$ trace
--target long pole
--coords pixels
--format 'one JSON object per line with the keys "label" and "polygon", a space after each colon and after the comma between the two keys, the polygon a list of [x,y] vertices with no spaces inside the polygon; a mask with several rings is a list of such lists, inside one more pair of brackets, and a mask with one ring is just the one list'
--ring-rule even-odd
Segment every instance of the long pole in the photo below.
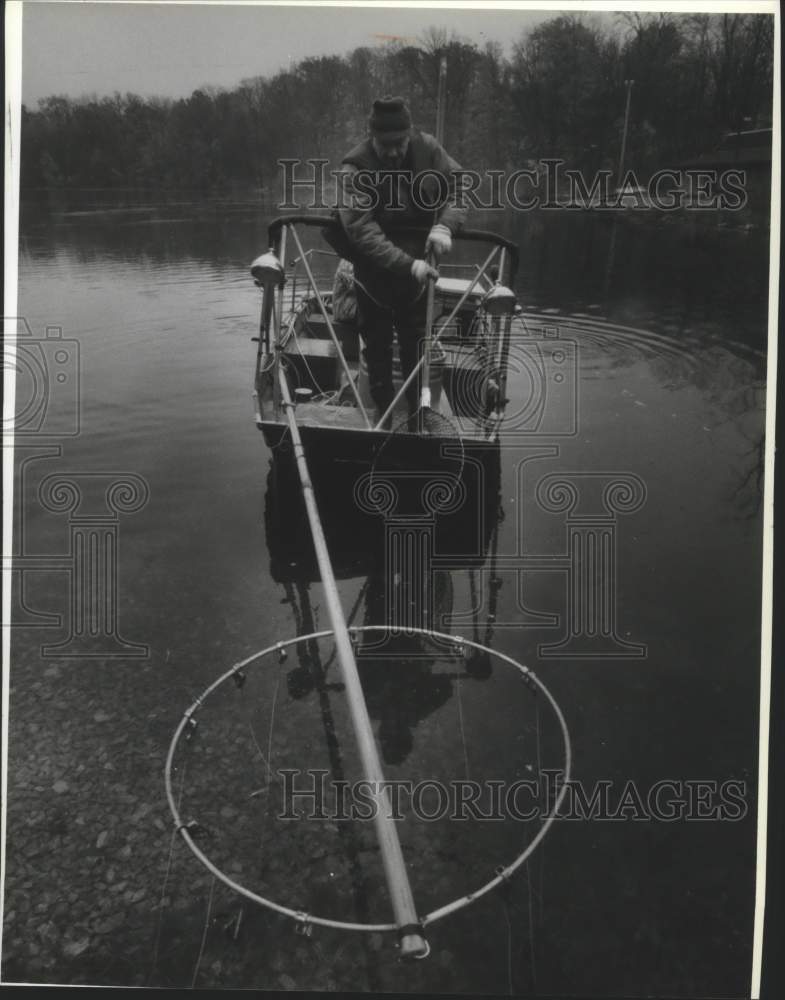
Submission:
{"label": "long pole", "polygon": [[[489,254],[482,266],[474,276],[447,318],[441,322],[438,331],[432,338],[432,345],[437,342],[456,316],[480,279],[485,275],[486,271],[499,251],[499,247],[494,247]],[[407,389],[423,366],[424,357],[421,357],[400,388],[385,412],[379,419],[373,429],[378,430],[382,429],[387,419],[392,413]]]}
{"label": "long pole", "polygon": [[[419,419],[419,430],[424,431],[425,410],[431,406],[431,391],[430,386],[431,372],[432,331],[435,302],[435,280],[429,276],[427,290],[425,332],[425,341],[423,349]],[[433,267],[435,262],[434,253],[428,253],[427,262]]]}
{"label": "long pole", "polygon": [[428,953],[428,945],[421,933],[401,847],[392,814],[391,805],[346,623],[343,614],[331,563],[285,373],[279,366],[279,380],[307,513],[322,581],[331,625],[353,727],[357,741],[365,778],[369,786],[374,808],[374,822],[396,923],[399,929],[401,954],[405,957],[419,957]]}
{"label": "long pole", "polygon": [[[617,189],[621,188],[622,182],[628,130],[631,100],[631,91],[635,80],[624,80],[627,91],[625,112],[617,178]],[[609,290],[615,255],[616,236],[618,221],[618,216],[614,215],[611,232],[605,275],[605,294]]]}
{"label": "long pole", "polygon": [[[424,419],[425,409],[430,408],[431,400],[430,382],[432,339],[432,331],[435,302],[435,280],[428,278],[426,306],[425,339],[423,347],[419,418],[419,430],[424,431]],[[440,57],[437,93],[436,132],[435,137],[441,145],[444,140],[444,130],[446,102],[447,56]],[[436,263],[434,254],[429,254],[426,262],[435,267]]]}

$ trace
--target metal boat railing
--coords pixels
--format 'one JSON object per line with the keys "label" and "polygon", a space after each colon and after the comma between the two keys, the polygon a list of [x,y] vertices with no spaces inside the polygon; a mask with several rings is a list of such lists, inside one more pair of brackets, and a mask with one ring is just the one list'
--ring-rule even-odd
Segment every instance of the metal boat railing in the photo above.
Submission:
{"label": "metal boat railing", "polygon": [[[519,262],[519,249],[516,243],[492,231],[465,227],[452,237],[459,242],[472,242],[487,243],[503,248],[509,256],[509,272],[505,274],[500,272],[500,280],[509,284],[514,284]],[[278,217],[271,222],[268,228],[268,240],[271,247],[278,248],[279,241],[283,236],[285,227],[296,225],[303,225],[307,227],[322,228],[335,224],[335,218],[331,215],[311,213],[302,213]],[[430,227],[403,225],[395,228],[395,234],[404,236],[415,235],[422,235],[424,244]]]}
{"label": "metal boat railing", "polygon": [[[289,264],[293,269],[291,288],[291,310],[296,309],[296,282],[297,266],[302,265],[308,282],[309,292],[315,300],[335,349],[338,360],[366,429],[381,430],[420,371],[428,372],[431,351],[447,331],[475,289],[479,287],[486,296],[492,294],[494,289],[513,284],[519,261],[519,252],[516,244],[492,231],[475,229],[464,229],[455,234],[456,241],[491,244],[491,250],[482,265],[448,265],[454,268],[471,267],[475,270],[446,319],[440,318],[435,330],[431,329],[434,311],[430,307],[425,349],[414,369],[407,377],[383,415],[373,425],[361,399],[324,298],[320,291],[311,266],[312,256],[319,255],[338,257],[333,252],[315,248],[305,249],[297,232],[298,226],[323,229],[335,223],[334,216],[308,213],[283,216],[273,220],[268,229],[270,251],[278,260],[283,274],[288,234],[295,243],[297,254]],[[259,365],[264,354],[262,339],[268,352],[272,349],[277,353],[281,347],[280,325],[282,321],[284,305],[283,283],[278,287],[279,303],[278,315],[272,314],[278,325],[272,343],[269,329],[260,335]],[[429,230],[423,227],[403,225],[395,228],[395,235],[421,235],[424,245]],[[421,403],[427,407],[429,400],[427,391]],[[491,268],[498,261],[496,273],[491,277]],[[500,358],[507,358],[506,348],[500,352]],[[433,285],[429,289],[429,303],[433,297]],[[276,378],[274,391],[280,399]],[[505,339],[508,344],[510,334],[507,329]]]}

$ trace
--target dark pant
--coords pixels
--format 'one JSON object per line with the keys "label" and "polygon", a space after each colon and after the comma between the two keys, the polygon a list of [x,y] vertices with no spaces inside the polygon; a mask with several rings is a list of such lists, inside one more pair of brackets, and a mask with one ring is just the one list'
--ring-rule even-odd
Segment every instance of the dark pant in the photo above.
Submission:
{"label": "dark pant", "polygon": [[[397,334],[399,356],[404,381],[419,361],[420,345],[425,335],[426,311],[426,294],[421,293],[413,282],[402,287],[398,301],[390,306],[380,304],[386,300],[356,285],[361,331],[366,344],[365,353],[372,399],[381,412],[386,410],[393,398],[393,337]],[[406,391],[406,397],[411,411],[419,405],[420,381],[419,372]]]}

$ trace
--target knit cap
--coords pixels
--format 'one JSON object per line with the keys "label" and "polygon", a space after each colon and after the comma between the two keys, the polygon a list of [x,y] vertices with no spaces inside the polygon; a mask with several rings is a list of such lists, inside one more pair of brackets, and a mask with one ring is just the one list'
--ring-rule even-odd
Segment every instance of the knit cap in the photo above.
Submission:
{"label": "knit cap", "polygon": [[408,135],[411,127],[411,119],[409,110],[402,97],[394,97],[386,96],[373,102],[372,109],[368,124],[372,135],[383,141],[394,141]]}

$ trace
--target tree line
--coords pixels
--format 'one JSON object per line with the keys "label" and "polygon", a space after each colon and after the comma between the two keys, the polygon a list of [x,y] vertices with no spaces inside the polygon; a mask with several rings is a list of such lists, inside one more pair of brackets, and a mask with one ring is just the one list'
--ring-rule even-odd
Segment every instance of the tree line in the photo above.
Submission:
{"label": "tree line", "polygon": [[372,99],[383,94],[400,94],[408,100],[415,123],[427,131],[433,129],[440,58],[449,60],[444,145],[465,168],[512,170],[544,157],[561,157],[572,167],[588,171],[618,166],[628,80],[633,80],[626,161],[641,176],[715,147],[724,132],[771,125],[773,16],[762,14],[636,14],[618,14],[609,28],[579,15],[556,16],[524,34],[507,58],[498,43],[478,44],[431,28],[417,46],[394,43],[375,48],[359,47],[345,56],[310,57],[277,74],[246,79],[233,89],[200,88],[184,99],[144,98],[131,94],[77,100],[55,95],[39,101],[36,109],[22,108],[21,193],[96,188],[177,195],[278,197],[280,157],[323,157],[336,167],[347,150],[363,136]]}

